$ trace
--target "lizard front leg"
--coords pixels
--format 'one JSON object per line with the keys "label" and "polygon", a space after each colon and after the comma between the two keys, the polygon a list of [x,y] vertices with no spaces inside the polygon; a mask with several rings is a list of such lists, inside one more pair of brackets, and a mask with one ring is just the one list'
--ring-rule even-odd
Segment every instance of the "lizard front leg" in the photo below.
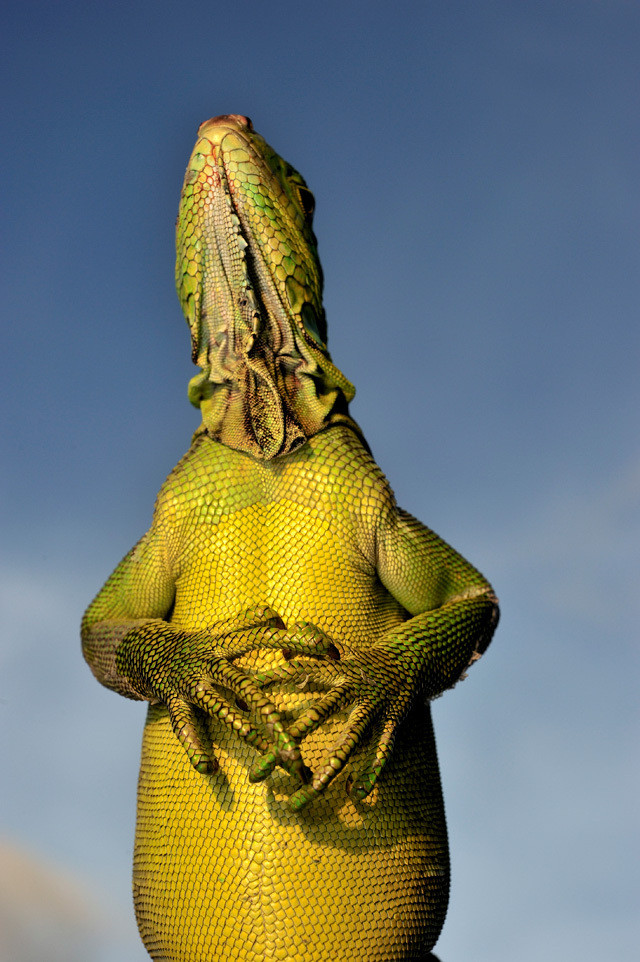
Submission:
{"label": "lizard front leg", "polygon": [[[363,799],[371,792],[392,752],[395,735],[418,697],[433,698],[455,684],[487,647],[498,622],[498,603],[488,582],[454,550],[410,515],[396,509],[380,521],[378,536],[378,576],[389,592],[413,615],[373,644],[364,638],[360,647],[344,652],[340,661],[316,666],[297,658],[283,666],[256,675],[256,681],[265,688],[277,680],[303,678],[322,693],[315,705],[306,708],[287,729],[298,745],[335,713],[350,707],[349,718],[309,784],[304,785],[290,798],[291,807],[298,811],[323,792],[349,761],[355,750],[367,744],[364,761],[348,783],[348,790],[354,798]],[[279,761],[272,750],[258,760],[249,775],[252,780],[264,779]]]}
{"label": "lizard front leg", "polygon": [[166,704],[174,731],[195,770],[206,775],[216,770],[217,762],[212,747],[206,746],[199,722],[199,712],[219,719],[242,740],[263,751],[269,750],[285,769],[300,776],[304,773],[299,747],[286,729],[279,712],[269,697],[234,660],[251,651],[278,650],[290,656],[303,654],[317,659],[337,654],[327,636],[305,623],[297,623],[288,631],[277,614],[262,604],[232,619],[192,630],[172,624],[169,620],[175,597],[175,583],[164,559],[161,525],[155,524],[123,560],[85,614],[82,627],[83,652],[95,675],[102,683],[128,697]]}
{"label": "lizard front leg", "polygon": [[[343,729],[309,784],[303,785],[289,800],[294,811],[301,809],[323,792],[349,761],[355,750],[369,740],[363,763],[349,780],[348,791],[354,798],[363,799],[371,792],[391,754],[396,732],[418,697],[433,698],[459,680],[467,666],[479,656],[487,645],[497,622],[497,605],[493,595],[483,594],[448,604],[437,610],[426,612],[404,623],[370,648],[351,653],[339,661],[317,666],[295,659],[285,666],[258,675],[258,680],[265,686],[276,680],[306,676],[311,684],[327,691],[315,705],[306,709],[287,729],[298,745],[335,713],[351,706],[349,717]],[[276,766],[277,758],[272,751],[256,762],[250,774],[251,780],[261,780]]]}
{"label": "lizard front leg", "polygon": [[331,655],[334,649],[328,637],[311,626],[299,623],[288,632],[278,614],[263,606],[244,612],[240,618],[216,624],[204,630],[184,631],[164,621],[151,621],[131,629],[124,636],[117,650],[116,663],[120,675],[127,679],[137,694],[149,700],[164,703],[167,707],[174,732],[185,749],[193,768],[203,774],[212,774],[218,767],[213,750],[205,746],[198,722],[198,711],[217,719],[228,727],[241,739],[262,751],[271,750],[279,764],[291,774],[302,776],[303,766],[299,748],[294,738],[286,729],[276,706],[245,670],[235,665],[234,660],[250,652],[272,650],[318,658]]}

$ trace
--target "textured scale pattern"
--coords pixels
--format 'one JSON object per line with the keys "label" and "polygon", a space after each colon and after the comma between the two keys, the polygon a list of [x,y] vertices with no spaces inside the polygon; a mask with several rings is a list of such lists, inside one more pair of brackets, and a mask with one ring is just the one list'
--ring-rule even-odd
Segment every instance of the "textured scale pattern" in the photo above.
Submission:
{"label": "textured scale pattern", "polygon": [[134,865],[134,898],[140,933],[155,962],[396,962],[423,959],[437,940],[446,912],[449,884],[447,837],[429,700],[454,684],[488,645],[498,616],[495,598],[486,580],[439,537],[400,509],[354,424],[330,423],[283,457],[260,457],[220,442],[203,428],[160,490],[151,529],[126,556],[87,611],[83,623],[84,653],[98,679],[121,694],[150,701],[143,742]]}

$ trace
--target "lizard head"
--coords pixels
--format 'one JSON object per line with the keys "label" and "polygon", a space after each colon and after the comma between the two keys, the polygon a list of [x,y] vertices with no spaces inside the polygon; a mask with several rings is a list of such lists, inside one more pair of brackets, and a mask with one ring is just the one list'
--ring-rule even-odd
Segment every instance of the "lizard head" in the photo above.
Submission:
{"label": "lizard head", "polygon": [[312,223],[315,200],[301,175],[266,143],[245,116],[232,114],[215,117],[202,124],[186,171],[177,224],[176,280],[179,298],[191,332],[193,360],[202,370],[190,383],[190,399],[201,408],[206,429],[223,442],[267,458],[288,452],[322,427],[355,393],[352,385],[332,363],[327,348],[326,318],[322,304],[322,275]]}

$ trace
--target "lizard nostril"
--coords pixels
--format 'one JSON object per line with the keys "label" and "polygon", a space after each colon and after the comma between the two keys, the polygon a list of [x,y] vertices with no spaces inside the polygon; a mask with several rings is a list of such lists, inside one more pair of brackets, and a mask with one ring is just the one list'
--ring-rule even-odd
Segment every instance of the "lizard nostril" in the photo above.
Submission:
{"label": "lizard nostril", "polygon": [[246,126],[249,130],[253,130],[253,125],[251,119],[244,115],[235,114],[227,115],[228,119],[233,120],[244,126]]}
{"label": "lizard nostril", "polygon": [[206,125],[220,123],[224,124],[225,122],[232,121],[236,122],[240,126],[246,127],[249,131],[253,131],[253,125],[251,119],[244,115],[236,114],[225,114],[223,115],[218,115],[203,122],[199,127],[199,131]]}

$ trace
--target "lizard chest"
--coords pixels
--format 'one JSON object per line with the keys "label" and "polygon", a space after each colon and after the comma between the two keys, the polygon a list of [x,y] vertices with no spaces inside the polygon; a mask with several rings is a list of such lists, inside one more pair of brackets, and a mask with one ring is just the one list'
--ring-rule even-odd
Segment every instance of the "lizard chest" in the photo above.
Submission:
{"label": "lizard chest", "polygon": [[404,618],[403,610],[381,584],[365,552],[358,530],[345,511],[327,509],[326,505],[301,504],[287,498],[250,504],[218,517],[214,514],[199,516],[198,523],[190,524],[176,557],[176,594],[172,622],[187,628],[203,627],[261,604],[268,604],[287,622],[298,620],[311,621],[345,643],[360,644],[364,632],[370,642]]}

